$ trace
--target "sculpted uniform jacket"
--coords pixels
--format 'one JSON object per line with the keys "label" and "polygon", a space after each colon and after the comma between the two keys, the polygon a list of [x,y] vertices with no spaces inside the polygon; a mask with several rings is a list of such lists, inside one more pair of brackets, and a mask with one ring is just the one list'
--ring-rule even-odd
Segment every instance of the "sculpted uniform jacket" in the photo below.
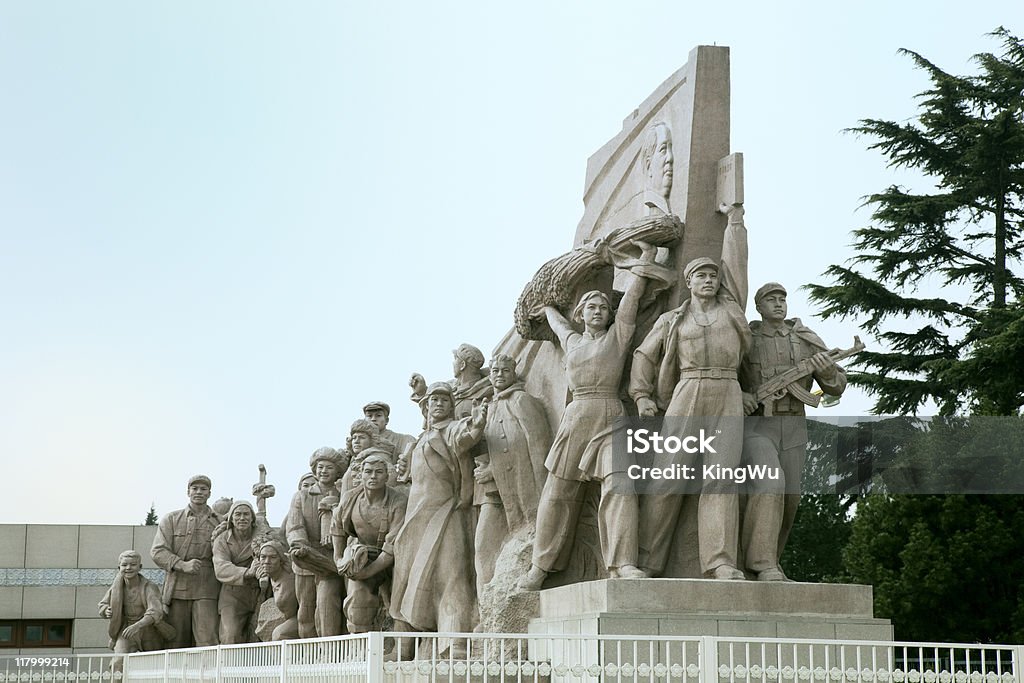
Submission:
{"label": "sculpted uniform jacket", "polygon": [[[346,491],[334,513],[331,526],[331,535],[346,539],[354,538],[361,544],[394,556],[394,541],[404,522],[408,502],[406,494],[389,486],[385,492],[384,505],[386,512],[386,519],[374,520],[364,520],[357,509],[361,501],[365,500],[365,493],[362,488]],[[384,537],[380,538],[381,527],[384,529]]]}
{"label": "sculpted uniform jacket", "polygon": [[468,453],[477,439],[473,437],[469,417],[456,422],[448,420],[436,424],[420,436],[411,457],[412,483],[404,524],[394,540],[395,558],[393,578],[391,613],[395,619],[405,621],[419,631],[468,632],[476,626],[478,613],[474,581],[474,536],[472,512],[473,484],[473,462]]}
{"label": "sculpted uniform jacket", "polygon": [[[333,488],[325,494],[320,488],[320,484],[316,483],[306,491],[297,491],[293,498],[286,521],[287,542],[291,545],[299,540],[321,555],[328,556],[332,553],[324,547],[325,543],[329,548],[331,538],[321,538],[321,527],[319,503],[327,496],[339,496],[337,490]],[[296,575],[314,576],[315,572],[299,566],[293,561],[293,568]]]}
{"label": "sculpted uniform jacket", "polygon": [[110,640],[109,646],[112,650],[126,627],[139,621],[146,616],[150,616],[155,624],[145,628],[139,636],[144,649],[159,649],[163,644],[155,626],[163,621],[164,611],[160,596],[160,588],[140,574],[137,585],[128,588],[122,575],[119,571],[113,585],[108,589],[98,605],[100,614],[104,614],[105,608],[110,607],[112,611],[108,628]]}
{"label": "sculpted uniform jacket", "polygon": [[[747,299],[747,232],[742,223],[729,222],[724,233],[720,267],[720,288],[717,294],[718,312],[708,325],[696,325],[690,312],[691,300],[687,299],[680,306],[661,315],[647,336],[634,352],[628,395],[635,401],[641,397],[653,399],[660,410],[671,416],[700,415],[743,415],[739,386],[716,378],[714,374],[729,375],[734,381],[744,358],[752,345],[751,333],[744,315]],[[700,372],[701,368],[707,370],[704,376],[681,379],[681,370]]]}
{"label": "sculpted uniform jacket", "polygon": [[[718,395],[730,388],[711,375],[718,369],[723,378],[735,384],[742,361],[752,345],[751,333],[741,307],[725,292],[717,296],[719,309],[716,318],[707,326],[692,325],[688,320],[691,303],[688,299],[679,307],[660,316],[651,331],[634,352],[629,394],[634,400],[643,397],[654,399],[659,409],[672,416],[730,414],[742,416],[742,404],[738,383],[728,397]],[[682,370],[707,372],[708,376],[681,379]],[[688,336],[695,329],[701,336]]]}
{"label": "sculpted uniform jacket", "polygon": [[569,388],[573,396],[562,414],[545,462],[546,470],[561,479],[580,481],[602,479],[615,472],[622,465],[613,458],[612,437],[615,419],[624,415],[623,403],[619,396],[619,387],[629,345],[636,327],[617,318],[605,332],[598,334],[572,332],[559,340],[565,352],[564,362]]}
{"label": "sculpted uniform jacket", "polygon": [[[220,590],[220,585],[215,576],[212,559],[212,531],[221,520],[210,507],[204,505],[202,509],[194,512],[190,507],[169,513],[160,520],[151,551],[152,558],[155,564],[167,572],[163,590],[163,604],[169,604],[172,599],[190,600],[207,599],[217,600]],[[193,559],[201,560],[200,569],[195,575],[174,570],[181,562]]]}
{"label": "sculpted uniform jacket", "polygon": [[[229,605],[247,610],[253,610],[258,602],[260,591],[257,579],[245,577],[245,573],[254,561],[251,539],[238,538],[232,526],[220,535],[213,541],[213,559],[216,578],[222,583],[219,607],[222,610]],[[253,533],[253,537],[268,529],[262,528]]]}
{"label": "sculpted uniform jacket", "polygon": [[385,429],[380,432],[379,436],[380,440],[386,442],[394,447],[394,455],[396,458],[400,455],[409,447],[415,444],[417,438],[411,435],[395,432],[389,429]]}
{"label": "sculpted uniform jacket", "polygon": [[[485,398],[490,399],[493,395],[493,388],[488,377],[485,376],[469,387],[459,388],[457,380],[452,380],[454,408],[454,419],[461,419],[470,416],[474,405]],[[481,484],[474,482],[473,504],[479,505],[489,502],[495,502],[494,497],[497,493],[496,482]],[[488,447],[486,438],[482,438],[472,449],[470,453],[477,463],[486,463],[489,459]]]}
{"label": "sculpted uniform jacket", "polygon": [[245,572],[251,565],[253,561],[253,554],[250,540],[239,539],[235,537],[233,530],[229,529],[223,533],[214,540],[214,560],[215,574],[221,583],[232,586],[243,586],[246,581]]}
{"label": "sculpted uniform jacket", "polygon": [[505,512],[511,534],[524,525],[535,523],[540,496],[547,474],[544,464],[552,439],[544,408],[539,400],[525,392],[523,382],[518,382],[495,395],[489,409],[484,433],[491,459],[491,468]]}
{"label": "sculpted uniform jacket", "polygon": [[[801,361],[829,349],[818,335],[802,324],[798,318],[785,320],[783,329],[774,334],[767,332],[760,320],[750,322],[754,345],[744,360],[739,379],[745,392],[756,393],[761,384],[779,374],[794,367]],[[802,420],[748,420],[748,432],[754,432],[776,439],[776,446],[784,450],[807,442],[806,422]],[[835,376],[824,380],[817,372],[800,380],[800,386],[809,391],[815,380],[825,393],[836,396],[841,395],[846,388],[847,378],[844,370],[838,366]],[[776,401],[773,411],[776,416],[804,417],[806,412],[804,403],[788,394]]]}
{"label": "sculpted uniform jacket", "polygon": [[[452,397],[454,408],[453,417],[458,420],[470,416],[474,405],[493,396],[493,388],[488,377],[484,376],[469,386],[460,388],[458,378],[446,381],[453,389]],[[493,481],[486,484],[474,484],[473,505],[495,502],[497,489]],[[471,450],[471,456],[480,464],[490,461],[485,438],[480,440]],[[427,414],[427,396],[412,395],[412,400],[418,403],[424,418],[423,426],[425,431],[428,423]],[[410,462],[407,466],[410,480],[412,467]],[[418,437],[412,437],[414,446]]]}

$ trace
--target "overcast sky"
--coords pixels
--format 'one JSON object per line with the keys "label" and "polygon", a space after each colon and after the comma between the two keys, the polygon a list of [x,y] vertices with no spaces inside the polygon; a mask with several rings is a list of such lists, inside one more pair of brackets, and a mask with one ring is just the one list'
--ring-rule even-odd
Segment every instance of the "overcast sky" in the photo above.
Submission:
{"label": "overcast sky", "polygon": [[[510,327],[515,299],[540,263],[569,250],[580,214],[586,158],[619,131],[623,119],[701,43],[731,47],[733,150],[745,153],[746,215],[751,245],[750,282],[780,280],[790,287],[790,309],[833,345],[849,346],[858,325],[817,321],[798,288],[850,256],[850,230],[868,224],[862,196],[914,177],[892,173],[864,141],[840,132],[865,117],[907,119],[927,81],[897,49],[911,47],[952,72],[972,72],[971,54],[1000,48],[986,33],[1001,25],[1023,31],[1021,2],[633,2],[401,3],[310,2],[67,2],[0,0],[0,459],[0,523],[141,523],[152,501],[160,514],[185,506],[185,480],[198,471],[212,476],[215,496],[247,497],[261,461],[279,492],[269,509],[278,522],[313,449],[340,444],[364,402],[377,398],[392,403],[392,428],[416,433],[419,422],[406,382],[414,370],[433,380],[451,377],[451,348],[468,341],[489,352]],[[872,402],[852,391],[832,413],[863,414]]]}

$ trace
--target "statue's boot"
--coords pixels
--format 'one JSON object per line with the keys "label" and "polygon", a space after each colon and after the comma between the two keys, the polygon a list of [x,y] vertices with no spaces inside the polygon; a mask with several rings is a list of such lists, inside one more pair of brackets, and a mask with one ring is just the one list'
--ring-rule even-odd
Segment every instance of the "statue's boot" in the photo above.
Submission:
{"label": "statue's boot", "polygon": [[786,582],[791,581],[783,572],[779,566],[757,572],[757,581],[774,582]]}
{"label": "statue's boot", "polygon": [[718,580],[743,580],[746,578],[742,571],[739,570],[735,567],[728,565],[720,565],[712,570],[710,578]]}
{"label": "statue's boot", "polygon": [[535,565],[532,565],[530,570],[520,580],[517,585],[521,591],[536,591],[540,590],[543,583],[547,576],[547,572]]}
{"label": "statue's boot", "polygon": [[624,565],[618,568],[618,578],[633,579],[648,578],[648,574],[642,570],[633,565]]}

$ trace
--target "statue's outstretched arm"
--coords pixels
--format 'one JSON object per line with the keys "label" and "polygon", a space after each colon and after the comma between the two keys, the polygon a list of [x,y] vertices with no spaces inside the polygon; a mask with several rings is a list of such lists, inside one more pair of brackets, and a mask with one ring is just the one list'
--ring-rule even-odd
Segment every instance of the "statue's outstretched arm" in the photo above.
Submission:
{"label": "statue's outstretched arm", "polygon": [[550,328],[554,331],[559,340],[560,344],[564,351],[568,339],[575,331],[571,326],[566,318],[554,307],[549,305],[544,307],[544,312]]}
{"label": "statue's outstretched arm", "polygon": [[627,287],[616,313],[616,321],[624,325],[633,326],[635,324],[638,307],[646,286],[646,278],[633,273],[630,284]]}
{"label": "statue's outstretched arm", "polygon": [[721,288],[729,293],[745,312],[748,293],[748,249],[747,232],[744,221],[744,208],[740,204],[729,206],[723,204],[718,210],[728,216],[728,221],[724,235],[721,262]]}

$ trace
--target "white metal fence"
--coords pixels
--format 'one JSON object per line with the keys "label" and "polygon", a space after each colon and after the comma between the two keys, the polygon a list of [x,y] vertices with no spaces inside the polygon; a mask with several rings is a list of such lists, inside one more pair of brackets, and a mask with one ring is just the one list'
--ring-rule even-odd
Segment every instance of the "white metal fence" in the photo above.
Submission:
{"label": "white metal fence", "polygon": [[63,683],[93,681],[119,681],[122,677],[121,673],[114,671],[115,656],[111,654],[79,655],[67,654],[15,654],[13,655],[0,655],[0,683]]}
{"label": "white metal fence", "polygon": [[1020,666],[1024,646],[714,637],[381,633],[350,636],[143,653],[126,656],[124,670],[126,682],[193,683],[731,683],[1022,683]]}

